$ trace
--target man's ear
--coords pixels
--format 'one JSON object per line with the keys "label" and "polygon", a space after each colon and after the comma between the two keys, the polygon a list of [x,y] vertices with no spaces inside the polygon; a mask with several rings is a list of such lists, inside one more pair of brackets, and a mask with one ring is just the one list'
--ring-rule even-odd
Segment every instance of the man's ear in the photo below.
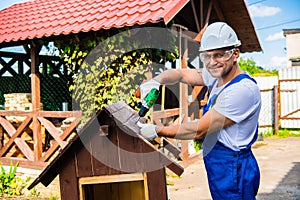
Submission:
{"label": "man's ear", "polygon": [[238,48],[236,48],[236,49],[233,56],[234,56],[234,61],[237,61],[239,57],[240,53],[240,49]]}

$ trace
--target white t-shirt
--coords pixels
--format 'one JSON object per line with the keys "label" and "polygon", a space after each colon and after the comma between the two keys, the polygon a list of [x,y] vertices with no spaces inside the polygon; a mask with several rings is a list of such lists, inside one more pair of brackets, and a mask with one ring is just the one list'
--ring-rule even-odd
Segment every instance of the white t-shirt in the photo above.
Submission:
{"label": "white t-shirt", "polygon": [[[214,109],[221,114],[235,122],[233,125],[223,128],[219,132],[214,134],[220,142],[234,151],[238,151],[245,148],[250,144],[254,137],[256,132],[258,119],[261,107],[261,100],[260,91],[257,85],[251,80],[245,78],[240,81],[231,85],[223,90],[219,95],[215,103],[212,107]],[[208,71],[204,68],[202,72],[203,79],[206,85],[212,85],[216,79],[211,76]],[[210,93],[210,97],[214,95],[219,93],[226,84],[220,87],[217,87],[217,81],[213,87]]]}

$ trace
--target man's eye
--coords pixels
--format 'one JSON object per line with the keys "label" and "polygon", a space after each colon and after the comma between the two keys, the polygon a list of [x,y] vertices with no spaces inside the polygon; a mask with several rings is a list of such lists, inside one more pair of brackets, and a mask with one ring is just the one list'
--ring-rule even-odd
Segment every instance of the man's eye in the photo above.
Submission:
{"label": "man's eye", "polygon": [[205,54],[204,57],[206,59],[210,59],[211,57],[211,55]]}
{"label": "man's eye", "polygon": [[225,55],[222,53],[217,53],[213,55],[215,56],[213,57],[217,58],[221,58]]}

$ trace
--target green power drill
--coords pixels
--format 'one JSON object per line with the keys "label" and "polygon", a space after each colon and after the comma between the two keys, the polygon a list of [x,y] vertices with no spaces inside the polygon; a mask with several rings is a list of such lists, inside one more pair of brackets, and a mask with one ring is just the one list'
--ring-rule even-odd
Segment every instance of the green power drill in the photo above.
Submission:
{"label": "green power drill", "polygon": [[146,96],[141,103],[139,113],[138,112],[139,116],[138,120],[139,122],[140,117],[144,117],[149,110],[155,103],[160,93],[158,89],[153,88]]}

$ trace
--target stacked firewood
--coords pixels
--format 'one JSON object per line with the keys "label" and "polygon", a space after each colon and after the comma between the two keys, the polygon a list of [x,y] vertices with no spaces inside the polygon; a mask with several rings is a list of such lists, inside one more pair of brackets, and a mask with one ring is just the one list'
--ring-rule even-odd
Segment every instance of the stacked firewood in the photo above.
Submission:
{"label": "stacked firewood", "polygon": [[5,100],[5,110],[14,111],[28,111],[32,109],[32,105],[31,100],[32,100],[31,93],[11,93],[9,94],[4,94]]}

